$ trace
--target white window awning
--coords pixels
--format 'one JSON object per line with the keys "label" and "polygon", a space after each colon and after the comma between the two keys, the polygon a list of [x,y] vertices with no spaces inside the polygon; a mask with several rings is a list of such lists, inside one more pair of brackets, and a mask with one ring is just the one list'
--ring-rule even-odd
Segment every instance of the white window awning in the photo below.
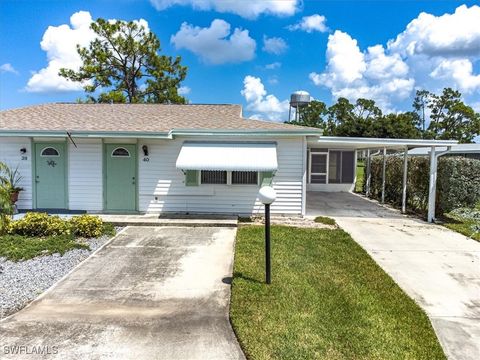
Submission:
{"label": "white window awning", "polygon": [[182,146],[181,150],[176,162],[176,168],[183,170],[206,170],[229,171],[276,171],[278,167],[276,147],[276,143],[272,142],[268,143],[226,142],[185,142]]}

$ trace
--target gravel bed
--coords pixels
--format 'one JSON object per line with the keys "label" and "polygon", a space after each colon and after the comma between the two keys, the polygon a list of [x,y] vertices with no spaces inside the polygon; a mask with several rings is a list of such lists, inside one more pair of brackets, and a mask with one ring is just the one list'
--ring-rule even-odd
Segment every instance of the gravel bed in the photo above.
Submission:
{"label": "gravel bed", "polygon": [[[271,225],[283,225],[296,227],[307,228],[315,228],[334,229],[338,227],[335,225],[328,225],[321,223],[317,223],[311,218],[280,216],[271,217]],[[251,217],[249,221],[245,222],[240,221],[239,224],[244,225],[257,225],[264,224],[264,216],[254,216],[256,217]]]}
{"label": "gravel bed", "polygon": [[[0,257],[0,319],[9,315],[21,309],[50,287],[72,269],[86,258],[93,252],[109,240],[111,236],[101,236],[103,237],[84,240],[89,246],[91,250],[81,249],[74,249],[67,252],[62,256],[58,253],[46,256],[37,257],[29,260],[16,262],[10,261],[3,257]],[[117,232],[121,229],[117,228]]]}

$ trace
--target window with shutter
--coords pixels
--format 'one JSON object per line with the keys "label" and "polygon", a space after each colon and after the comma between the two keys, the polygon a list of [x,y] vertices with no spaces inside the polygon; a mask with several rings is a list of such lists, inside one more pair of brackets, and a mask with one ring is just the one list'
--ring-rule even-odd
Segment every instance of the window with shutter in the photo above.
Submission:
{"label": "window with shutter", "polygon": [[188,186],[197,186],[199,185],[198,180],[198,171],[196,170],[187,170],[185,173],[185,185]]}
{"label": "window with shutter", "polygon": [[273,177],[273,172],[262,172],[261,175],[261,186],[270,186],[272,185]]}

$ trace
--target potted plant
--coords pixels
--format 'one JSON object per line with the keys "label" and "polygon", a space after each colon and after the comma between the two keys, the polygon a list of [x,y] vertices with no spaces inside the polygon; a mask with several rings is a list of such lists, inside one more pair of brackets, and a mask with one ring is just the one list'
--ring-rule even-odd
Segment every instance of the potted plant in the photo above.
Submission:
{"label": "potted plant", "polygon": [[23,178],[20,174],[18,170],[18,166],[13,170],[7,166],[3,163],[0,163],[0,182],[3,187],[9,192],[10,196],[10,200],[13,205],[18,201],[19,193],[24,189],[18,185]]}

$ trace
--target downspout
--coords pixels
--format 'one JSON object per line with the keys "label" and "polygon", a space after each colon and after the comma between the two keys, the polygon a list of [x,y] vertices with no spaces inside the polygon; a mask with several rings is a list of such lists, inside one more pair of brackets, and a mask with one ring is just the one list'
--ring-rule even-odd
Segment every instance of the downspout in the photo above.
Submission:
{"label": "downspout", "polygon": [[303,152],[302,161],[302,173],[303,171],[302,180],[302,204],[301,215],[304,216],[306,215],[307,195],[306,189],[307,179],[307,165],[306,167],[307,159],[307,141],[306,137],[303,137],[302,146],[302,154]]}
{"label": "downspout", "polygon": [[402,191],[402,213],[404,214],[406,213],[406,209],[407,189],[407,182],[408,162],[408,146],[405,146],[404,152],[403,167]]}
{"label": "downspout", "polygon": [[445,155],[451,151],[451,146],[448,146],[446,151],[436,153],[435,146],[432,146],[430,153],[430,175],[429,190],[428,209],[427,222],[434,222],[435,218],[436,194],[437,167],[438,159],[441,156]]}
{"label": "downspout", "polygon": [[381,203],[384,204],[385,200],[385,196],[386,178],[386,165],[387,151],[385,146],[383,149],[383,158],[382,177],[382,186],[381,199]]}

